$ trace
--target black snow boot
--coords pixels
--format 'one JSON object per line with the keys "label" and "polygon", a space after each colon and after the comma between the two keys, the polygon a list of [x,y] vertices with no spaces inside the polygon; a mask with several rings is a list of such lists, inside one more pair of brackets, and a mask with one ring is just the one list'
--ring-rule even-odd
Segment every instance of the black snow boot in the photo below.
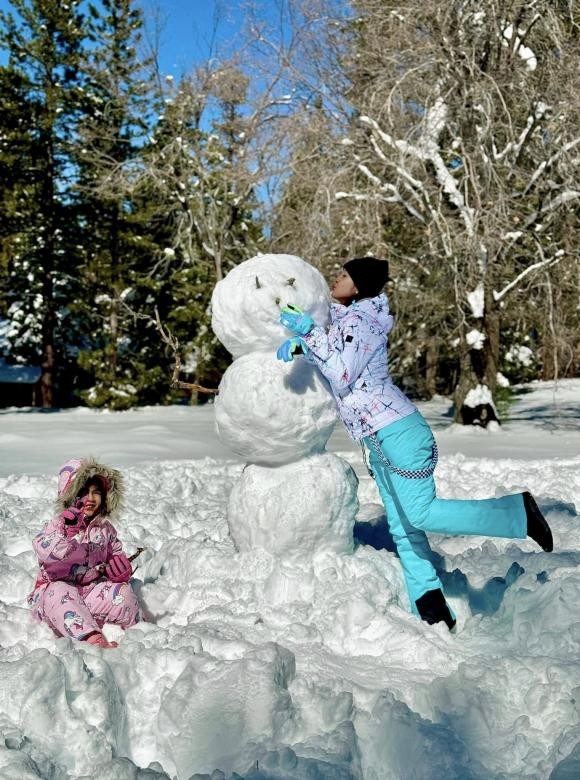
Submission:
{"label": "black snow boot", "polygon": [[446,602],[441,589],[435,589],[425,593],[415,602],[421,619],[429,624],[433,624],[443,621],[450,630],[455,626],[456,622]]}
{"label": "black snow boot", "polygon": [[553,537],[549,526],[532,495],[528,492],[522,493],[527,519],[527,536],[533,539],[544,551],[549,552],[553,551]]}

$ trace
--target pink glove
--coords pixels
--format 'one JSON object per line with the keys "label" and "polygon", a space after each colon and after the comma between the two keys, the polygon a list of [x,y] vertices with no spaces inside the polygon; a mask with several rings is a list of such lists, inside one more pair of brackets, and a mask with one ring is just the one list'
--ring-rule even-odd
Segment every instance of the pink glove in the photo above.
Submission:
{"label": "pink glove", "polygon": [[105,567],[105,577],[109,580],[116,583],[126,582],[130,579],[132,572],[132,567],[130,562],[124,554],[120,554],[112,557],[107,563]]}
{"label": "pink glove", "polygon": [[83,511],[75,506],[72,506],[61,512],[59,516],[63,523],[64,534],[66,538],[71,538],[84,529],[84,523],[85,517]]}

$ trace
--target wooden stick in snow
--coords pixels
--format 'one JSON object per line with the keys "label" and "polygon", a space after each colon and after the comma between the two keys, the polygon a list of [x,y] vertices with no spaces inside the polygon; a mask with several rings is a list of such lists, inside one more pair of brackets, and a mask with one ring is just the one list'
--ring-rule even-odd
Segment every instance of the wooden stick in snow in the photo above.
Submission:
{"label": "wooden stick in snow", "polygon": [[187,389],[207,394],[218,394],[218,389],[208,388],[194,383],[182,382],[179,378],[182,368],[182,364],[179,349],[179,341],[161,322],[158,310],[159,309],[155,308],[155,321],[156,327],[163,341],[172,349],[174,357],[174,368],[171,383],[172,386],[180,389]]}

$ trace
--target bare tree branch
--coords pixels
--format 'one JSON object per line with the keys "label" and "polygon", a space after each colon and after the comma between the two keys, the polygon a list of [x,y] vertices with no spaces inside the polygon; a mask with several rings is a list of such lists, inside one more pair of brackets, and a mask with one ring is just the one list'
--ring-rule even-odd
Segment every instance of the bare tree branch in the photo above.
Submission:
{"label": "bare tree branch", "polygon": [[521,283],[522,280],[530,274],[543,268],[550,267],[560,262],[566,254],[561,250],[553,257],[545,258],[540,261],[529,266],[499,292],[494,291],[493,294],[494,300],[498,302],[502,300],[508,292]]}

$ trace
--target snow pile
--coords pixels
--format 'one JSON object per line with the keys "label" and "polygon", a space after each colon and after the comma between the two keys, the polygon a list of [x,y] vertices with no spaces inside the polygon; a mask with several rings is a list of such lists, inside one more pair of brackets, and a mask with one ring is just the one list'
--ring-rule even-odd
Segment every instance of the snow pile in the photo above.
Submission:
{"label": "snow pile", "polygon": [[525,36],[525,30],[517,29],[517,33],[514,38],[514,28],[513,24],[507,24],[503,30],[503,45],[507,46],[513,39],[512,51],[516,53],[523,60],[528,71],[535,71],[538,63],[537,57],[533,50],[523,44],[520,35]]}
{"label": "snow pile", "polygon": [[[222,458],[137,462],[138,450],[158,457],[161,437],[181,451],[187,439],[200,450],[215,447],[205,420],[211,409],[152,410],[122,413],[1,414],[0,489],[0,777],[97,779],[178,778],[232,777],[233,771],[246,780],[383,780],[387,778],[502,780],[506,778],[574,778],[580,756],[579,662],[580,534],[579,380],[556,387],[539,383],[524,388],[513,408],[513,418],[496,437],[483,437],[469,427],[461,438],[453,434],[445,398],[421,408],[434,423],[442,453],[435,477],[442,497],[481,497],[528,488],[533,490],[554,531],[555,552],[547,555],[529,541],[431,536],[437,567],[459,620],[457,633],[425,625],[409,614],[400,571],[373,481],[364,475],[359,453],[352,448],[343,454],[358,471],[360,510],[348,545],[338,504],[351,502],[349,469],[331,455],[314,455],[277,468],[242,464]],[[33,622],[25,602],[36,568],[30,539],[49,518],[56,489],[56,446],[73,456],[96,430],[103,436],[91,440],[95,454],[116,452],[125,464],[128,500],[117,526],[128,552],[145,545],[133,582],[148,619],[121,636],[119,649],[104,651],[61,638]],[[243,482],[267,505],[252,527],[254,535],[237,549],[228,524],[233,505],[244,514],[252,511],[240,494]],[[40,475],[25,467],[14,474],[13,459],[33,417],[44,438],[26,442]],[[337,537],[334,541],[299,522],[306,513],[323,515]],[[317,464],[325,460],[338,473],[315,494],[302,486],[320,480]]]}
{"label": "snow pile", "polygon": [[523,345],[514,345],[505,353],[505,361],[526,367],[532,364],[534,357],[532,350],[528,347]]}
{"label": "snow pile", "polygon": [[472,349],[479,350],[483,349],[485,340],[485,334],[480,331],[476,329],[472,329],[471,331],[466,334],[466,342]]}
{"label": "snow pile", "polygon": [[469,304],[473,315],[476,318],[482,318],[484,314],[485,304],[485,297],[484,286],[481,281],[477,286],[475,290],[468,293],[467,298]]}
{"label": "snow pile", "polygon": [[489,404],[493,405],[493,399],[490,391],[487,385],[479,384],[468,392],[465,398],[464,403],[465,406],[473,408],[483,404]]}

